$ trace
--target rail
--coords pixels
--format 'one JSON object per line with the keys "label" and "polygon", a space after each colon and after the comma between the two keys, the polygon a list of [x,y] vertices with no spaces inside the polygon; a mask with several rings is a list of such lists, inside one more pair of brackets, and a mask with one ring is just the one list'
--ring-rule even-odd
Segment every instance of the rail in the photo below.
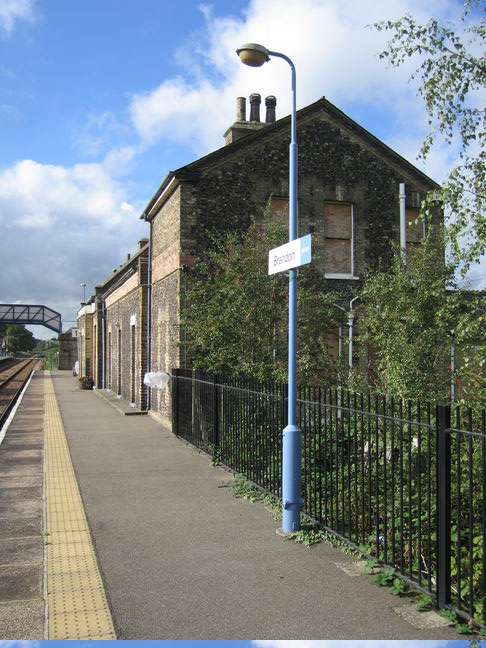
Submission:
{"label": "rail", "polygon": [[0,365],[0,428],[2,427],[9,415],[22,391],[24,386],[38,362],[37,358],[34,359],[20,360],[6,367]]}

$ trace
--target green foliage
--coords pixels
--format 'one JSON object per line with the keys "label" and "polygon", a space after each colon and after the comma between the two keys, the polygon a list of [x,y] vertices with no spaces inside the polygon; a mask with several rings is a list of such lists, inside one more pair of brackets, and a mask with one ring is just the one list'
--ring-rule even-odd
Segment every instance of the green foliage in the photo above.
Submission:
{"label": "green foliage", "polygon": [[394,579],[395,570],[392,566],[388,566],[383,568],[383,570],[376,574],[374,581],[375,584],[379,586],[390,586]]}
{"label": "green foliage", "polygon": [[6,324],[3,329],[3,336],[6,340],[8,350],[14,354],[19,352],[30,351],[34,349],[36,344],[36,341],[32,333],[26,329],[24,325],[18,324]]}
{"label": "green foliage", "polygon": [[[365,568],[366,572],[370,574],[374,573],[375,569],[382,566],[381,565],[381,561],[375,558],[372,558],[367,561]],[[362,544],[361,549],[363,553],[367,553],[368,551],[368,547]]]}
{"label": "green foliage", "polygon": [[[268,275],[268,251],[286,242],[287,226],[266,208],[262,224],[254,222],[244,234],[232,234],[220,240],[213,239],[213,248],[188,276],[188,290],[182,310],[182,327],[186,334],[187,352],[193,359],[194,367],[218,374],[230,373],[234,376],[251,376],[255,379],[285,381],[287,374],[288,286],[287,274]],[[336,309],[331,305],[336,298],[331,292],[324,294],[321,289],[321,278],[312,266],[305,266],[299,272],[298,306],[299,310],[298,370],[300,379],[312,382],[334,368],[328,353],[325,337],[325,332],[336,327]]]}
{"label": "green foliage", "polygon": [[220,462],[221,458],[221,449],[218,445],[213,443],[209,443],[208,446],[208,450],[211,456],[212,464],[214,466],[218,466]]}
{"label": "green foliage", "polygon": [[359,312],[360,340],[374,349],[377,356],[373,372],[369,377],[370,386],[378,391],[405,399],[435,400],[443,398],[449,386],[448,377],[442,370],[450,362],[451,332],[454,327],[456,309],[454,298],[446,298],[445,290],[446,282],[452,279],[452,268],[444,264],[436,244],[428,237],[421,246],[407,254],[407,265],[398,251],[395,251],[391,268],[374,274],[366,279],[363,290],[363,304]]}
{"label": "green foliage", "polygon": [[59,352],[59,347],[58,343],[54,343],[45,350],[45,357],[42,363],[42,368],[45,370],[54,370],[58,368],[59,357],[58,350]]}
{"label": "green foliage", "polygon": [[275,520],[281,520],[282,516],[281,509],[281,501],[275,497],[257,488],[244,479],[242,476],[238,475],[235,479],[224,483],[223,486],[229,486],[232,492],[235,497],[241,497],[251,502],[260,502],[271,509]]}
{"label": "green foliage", "polygon": [[[420,63],[410,78],[419,82],[419,93],[424,100],[431,128],[422,145],[420,156],[426,158],[440,136],[447,143],[456,145],[460,152],[459,162],[450,172],[441,189],[430,193],[424,206],[426,215],[438,206],[445,208],[448,218],[448,236],[456,262],[461,262],[463,275],[486,250],[486,136],[484,128],[484,105],[480,94],[486,86],[486,26],[484,21],[474,22],[475,12],[471,11],[471,3],[467,1],[462,15],[457,25],[442,25],[433,17],[424,25],[419,25],[412,16],[407,15],[395,21],[384,21],[373,26],[380,31],[391,31],[393,36],[379,56],[398,68],[410,58],[417,58]],[[480,8],[481,13],[485,12],[484,0],[476,0],[473,4]]]}
{"label": "green foliage", "polygon": [[403,594],[407,591],[407,586],[405,582],[399,578],[395,577],[392,584],[391,585],[391,593],[396,596],[399,596]]}
{"label": "green foliage", "polygon": [[[363,350],[368,344],[375,354],[375,363],[368,377],[368,386],[377,391],[402,398],[432,402],[450,398],[452,380],[456,385],[456,400],[482,407],[486,406],[486,382],[484,368],[486,360],[486,331],[482,320],[484,308],[480,297],[472,298],[463,290],[446,291],[446,285],[453,285],[454,266],[443,262],[442,244],[428,236],[420,246],[408,252],[406,265],[399,251],[395,251],[390,269],[377,272],[364,281],[362,305],[359,310],[360,338]],[[453,376],[451,366],[451,345],[455,345],[456,367]]]}
{"label": "green foliage", "polygon": [[330,534],[329,533],[318,528],[318,526],[312,523],[304,522],[299,530],[289,534],[289,539],[291,539],[298,544],[302,544],[308,548],[322,541],[327,541]]}
{"label": "green foliage", "polygon": [[434,607],[434,603],[433,598],[428,595],[425,594],[421,595],[415,607],[417,611],[423,611],[432,609]]}

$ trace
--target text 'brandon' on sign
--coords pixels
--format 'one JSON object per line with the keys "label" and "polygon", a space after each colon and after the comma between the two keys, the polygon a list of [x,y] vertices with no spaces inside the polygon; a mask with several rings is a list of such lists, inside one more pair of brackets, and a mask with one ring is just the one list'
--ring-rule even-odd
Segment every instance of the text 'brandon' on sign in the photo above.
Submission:
{"label": "text 'brandon' on sign", "polygon": [[285,244],[269,251],[268,270],[269,275],[292,269],[311,262],[311,234],[305,236]]}

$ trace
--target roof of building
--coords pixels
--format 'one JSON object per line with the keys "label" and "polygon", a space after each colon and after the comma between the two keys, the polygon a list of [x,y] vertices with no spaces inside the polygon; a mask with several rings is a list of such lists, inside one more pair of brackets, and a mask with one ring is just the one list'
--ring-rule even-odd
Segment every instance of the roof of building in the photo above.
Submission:
{"label": "roof of building", "polygon": [[118,268],[115,268],[110,276],[101,283],[94,287],[96,291],[105,294],[114,290],[131,276],[135,272],[139,257],[144,255],[148,257],[148,252],[149,244],[148,239],[142,239],[139,243],[139,249],[132,255],[128,258],[126,262],[121,264]]}
{"label": "roof of building", "polygon": [[[274,137],[277,132],[290,128],[290,114],[271,124],[267,124],[259,130],[250,132],[242,138],[220,148],[178,169],[169,172],[142,213],[141,219],[150,220],[154,216],[153,209],[164,195],[170,195],[178,182],[199,180],[206,169],[220,160],[224,160],[241,149],[253,146],[256,142]],[[379,154],[398,167],[405,169],[408,174],[415,177],[423,184],[431,189],[438,188],[438,184],[412,164],[348,116],[325,98],[324,96],[317,101],[297,111],[297,123],[322,111],[330,118],[339,123],[346,129],[364,141]]]}

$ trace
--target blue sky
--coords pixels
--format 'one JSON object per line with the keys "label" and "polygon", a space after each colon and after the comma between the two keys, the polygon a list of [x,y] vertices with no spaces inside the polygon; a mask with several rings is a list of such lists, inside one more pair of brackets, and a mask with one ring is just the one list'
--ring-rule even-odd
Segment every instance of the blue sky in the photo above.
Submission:
{"label": "blue sky", "polygon": [[[375,0],[372,4],[354,0],[215,0],[211,2],[150,0],[0,0],[0,218],[2,271],[0,278],[0,303],[43,303],[61,312],[66,328],[73,323],[86,282],[88,295],[119,265],[148,232],[138,217],[167,173],[223,145],[223,131],[235,120],[235,98],[256,92],[277,95],[277,117],[284,117],[290,111],[289,68],[280,60],[255,71],[240,64],[233,50],[242,42],[261,42],[292,57],[297,67],[297,103],[300,108],[324,96],[413,163],[428,125],[423,105],[407,80],[412,68],[390,70],[376,55],[387,39],[365,25],[411,12],[421,21],[433,16],[457,21],[463,4],[458,0]],[[420,168],[440,182],[458,155],[455,147],[438,147]],[[486,287],[486,263],[471,272],[474,286]],[[50,337],[51,333],[36,327],[37,337]]]}

